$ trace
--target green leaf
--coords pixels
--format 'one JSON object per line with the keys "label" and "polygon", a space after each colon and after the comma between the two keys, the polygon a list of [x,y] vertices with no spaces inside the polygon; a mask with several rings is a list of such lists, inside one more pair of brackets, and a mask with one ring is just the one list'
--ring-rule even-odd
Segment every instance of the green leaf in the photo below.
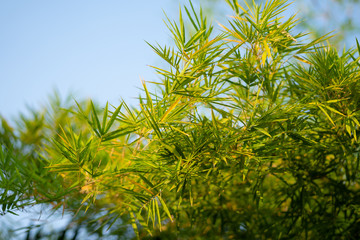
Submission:
{"label": "green leaf", "polygon": [[80,168],[78,164],[72,163],[64,163],[60,164],[56,164],[49,166],[51,172],[79,172]]}
{"label": "green leaf", "polygon": [[141,174],[139,174],[140,178],[148,185],[151,187],[151,188],[156,190],[156,189],[152,183],[145,177]]}
{"label": "green leaf", "polygon": [[115,110],[112,115],[109,121],[106,126],[105,131],[104,129],[104,134],[108,133],[108,132],[110,129],[115,120],[119,113],[123,104],[123,101]]}
{"label": "green leaf", "polygon": [[112,140],[116,138],[130,134],[135,132],[136,130],[137,132],[137,128],[125,126],[126,127],[123,127],[111,132],[109,132],[103,136],[102,141],[104,142]]}
{"label": "green leaf", "polygon": [[188,51],[188,48],[192,46],[192,44],[198,40],[198,39],[204,35],[205,31],[206,30],[201,30],[199,31],[191,37],[191,38],[185,45],[185,51]]}
{"label": "green leaf", "polygon": [[158,196],[159,201],[160,199],[161,205],[162,207],[169,218],[170,218],[171,222],[173,222],[173,220],[169,210],[166,204],[162,198],[161,196]]}
{"label": "green leaf", "polygon": [[320,105],[328,109],[333,112],[343,116],[345,116],[345,115],[333,108],[327,105],[322,104]]}
{"label": "green leaf", "polygon": [[96,113],[96,110],[94,105],[92,101],[90,101],[91,106],[92,110],[92,116],[91,114],[94,123],[94,120],[96,125],[94,127],[97,131],[99,134],[99,136],[100,138],[103,133],[101,129],[102,129],[100,123],[100,122]]}
{"label": "green leaf", "polygon": [[157,220],[158,226],[161,232],[161,217],[158,204],[157,198],[153,198],[155,199],[153,200],[156,210]]}
{"label": "green leaf", "polygon": [[271,137],[272,139],[272,137],[265,129],[257,127],[254,127],[256,130],[262,133],[267,136]]}
{"label": "green leaf", "polygon": [[176,146],[171,146],[163,142],[161,142],[161,145],[165,147],[168,151],[172,153],[179,159],[183,158],[182,157],[181,154],[177,151]]}
{"label": "green leaf", "polygon": [[130,212],[131,224],[136,235],[136,238],[139,240],[140,240],[140,235],[139,230],[137,226],[136,220],[136,216],[135,213],[131,212]]}
{"label": "green leaf", "polygon": [[318,106],[320,109],[326,116],[335,127],[335,123],[334,122],[327,112],[319,105]]}
{"label": "green leaf", "polygon": [[105,129],[108,113],[108,103],[107,101],[104,111],[102,125],[101,131],[103,135],[105,133]]}

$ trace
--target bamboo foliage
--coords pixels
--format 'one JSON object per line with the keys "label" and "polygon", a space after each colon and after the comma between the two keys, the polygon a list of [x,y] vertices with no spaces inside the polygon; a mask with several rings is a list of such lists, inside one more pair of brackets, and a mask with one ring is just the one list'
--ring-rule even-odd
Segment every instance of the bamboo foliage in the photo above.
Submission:
{"label": "bamboo foliage", "polygon": [[[234,1],[227,1],[234,13],[227,23],[219,24],[218,31],[209,23],[201,10],[197,12],[191,2],[179,12],[179,22],[167,18],[166,24],[174,40],[174,47],[149,44],[168,66],[164,68],[153,67],[161,79],[155,83],[143,82],[143,96],[139,97],[139,107],[131,108],[123,100],[119,106],[106,106],[101,110],[93,103],[78,103],[66,111],[65,121],[60,121],[61,126],[48,134],[46,139],[31,139],[38,153],[31,157],[35,163],[27,163],[30,169],[39,168],[35,179],[17,181],[25,186],[33,180],[39,186],[39,193],[29,191],[28,197],[37,201],[49,201],[57,208],[63,206],[79,214],[104,212],[97,220],[110,229],[118,219],[132,228],[139,239],[149,235],[176,238],[207,238],[287,239],[292,238],[355,239],[359,238],[359,139],[360,47],[339,53],[334,47],[324,44],[329,35],[308,42],[304,33],[293,33],[298,20],[294,16],[284,19],[282,15],[289,3],[284,0],[269,0],[261,4]],[[17,202],[10,197],[21,197],[22,192],[8,186],[19,174],[26,178],[28,172],[16,173],[21,167],[11,167],[8,174],[1,175],[1,183],[3,212],[11,212],[13,207],[9,202]],[[4,143],[0,153],[2,168],[6,169],[13,156],[10,145],[14,143],[12,132],[3,122],[1,139]],[[60,190],[54,192],[55,187],[42,182],[51,178]],[[25,119],[27,128],[30,132],[30,121]],[[33,119],[37,124],[46,120]],[[20,137],[22,143],[29,143]]]}

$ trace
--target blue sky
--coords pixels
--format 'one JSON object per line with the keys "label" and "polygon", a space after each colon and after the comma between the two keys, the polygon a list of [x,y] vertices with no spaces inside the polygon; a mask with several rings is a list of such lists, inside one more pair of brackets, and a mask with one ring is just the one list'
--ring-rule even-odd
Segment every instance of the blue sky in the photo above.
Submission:
{"label": "blue sky", "polygon": [[37,108],[46,101],[48,95],[57,87],[62,96],[72,93],[78,98],[93,98],[101,103],[108,101],[116,105],[122,97],[131,103],[138,95],[141,77],[147,80],[154,80],[156,77],[148,64],[156,64],[159,60],[145,41],[164,44],[170,42],[170,37],[162,20],[164,17],[163,10],[172,17],[177,11],[178,5],[173,1],[166,0],[146,1],[131,1],[109,0],[105,1],[83,0],[72,1],[68,0],[57,1],[38,0],[24,1],[0,1],[0,29],[1,33],[0,44],[0,113],[6,117],[15,117],[19,111],[25,111],[27,105]]}

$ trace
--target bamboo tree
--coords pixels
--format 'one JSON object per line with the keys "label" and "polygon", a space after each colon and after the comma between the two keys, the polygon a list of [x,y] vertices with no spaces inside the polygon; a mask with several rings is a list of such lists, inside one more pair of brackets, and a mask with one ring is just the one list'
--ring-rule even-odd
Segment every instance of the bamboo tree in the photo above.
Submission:
{"label": "bamboo tree", "polygon": [[[173,21],[168,18],[166,22],[174,42],[173,46],[148,45],[169,65],[165,68],[153,67],[161,79],[155,83],[143,82],[143,94],[139,98],[139,105],[133,109],[123,101],[117,106],[107,105],[101,110],[93,103],[77,103],[52,120],[35,115],[33,122],[24,118],[25,129],[20,134],[20,143],[34,147],[32,156],[23,155],[25,148],[19,151],[26,160],[14,156],[11,146],[16,146],[14,134],[4,121],[2,138],[3,144],[1,157],[3,170],[12,160],[21,166],[9,166],[9,177],[1,179],[1,189],[6,192],[12,179],[18,178],[18,169],[28,169],[20,173],[27,181],[17,181],[25,187],[23,193],[13,187],[10,195],[3,194],[2,201],[3,211],[12,212],[11,197],[28,194],[24,201],[51,202],[55,208],[63,207],[78,214],[73,220],[80,222],[87,218],[97,226],[100,235],[103,228],[118,230],[120,219],[123,226],[133,229],[137,238],[153,236],[184,239],[218,238],[275,239],[333,239],[357,239],[359,235],[359,110],[360,46],[340,53],[326,42],[330,35],[309,41],[306,34],[293,32],[298,21],[295,16],[284,19],[282,14],[290,3],[284,0],[270,0],[261,4],[233,1],[226,1],[233,10],[233,16],[216,28],[209,22],[203,12],[195,9],[191,2],[179,12],[179,21]],[[56,129],[46,126],[46,122],[56,124]],[[187,30],[186,20],[190,23],[191,31]],[[34,192],[28,188],[31,184],[35,185]],[[45,184],[51,178],[51,184]]]}

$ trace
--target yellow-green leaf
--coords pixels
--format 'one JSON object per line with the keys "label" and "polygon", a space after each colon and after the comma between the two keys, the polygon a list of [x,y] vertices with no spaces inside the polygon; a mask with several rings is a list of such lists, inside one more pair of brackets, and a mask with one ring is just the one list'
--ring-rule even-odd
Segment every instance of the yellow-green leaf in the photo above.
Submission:
{"label": "yellow-green leaf", "polygon": [[272,58],[270,49],[266,41],[267,40],[263,40],[263,44],[265,49],[265,53],[266,52],[268,57]]}

